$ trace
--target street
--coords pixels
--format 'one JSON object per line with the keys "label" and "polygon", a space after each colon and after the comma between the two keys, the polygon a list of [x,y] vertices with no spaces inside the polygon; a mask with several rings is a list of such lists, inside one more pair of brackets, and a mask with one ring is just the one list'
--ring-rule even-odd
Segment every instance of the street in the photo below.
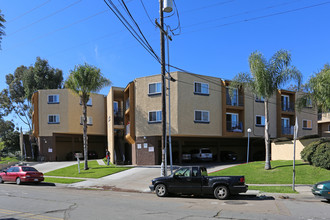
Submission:
{"label": "street", "polygon": [[67,188],[62,186],[53,186],[49,184],[16,186],[16,184],[6,183],[0,185],[0,218],[9,220],[22,219],[56,220],[63,219],[207,219],[211,218],[218,219],[330,219],[330,203],[325,202],[315,198],[311,195],[295,195],[287,197],[282,197],[278,194],[273,196],[236,196],[228,200],[222,201],[211,198],[195,198],[190,196],[159,198],[154,193],[142,193],[90,190],[83,190]]}

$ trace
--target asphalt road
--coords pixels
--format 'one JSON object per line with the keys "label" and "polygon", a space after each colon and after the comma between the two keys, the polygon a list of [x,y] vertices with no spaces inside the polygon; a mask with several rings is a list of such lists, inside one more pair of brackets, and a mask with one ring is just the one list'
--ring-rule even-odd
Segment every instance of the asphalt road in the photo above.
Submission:
{"label": "asphalt road", "polygon": [[6,183],[0,185],[0,219],[8,220],[23,219],[55,220],[64,219],[141,219],[145,220],[152,219],[261,219],[330,219],[330,203],[323,202],[310,196],[296,196],[284,199],[279,197],[279,195],[269,196],[238,196],[226,201],[217,200],[213,198],[177,197],[158,198],[154,193],[141,193],[89,190],[82,190],[44,184],[38,185],[23,185],[19,186],[15,184]]}

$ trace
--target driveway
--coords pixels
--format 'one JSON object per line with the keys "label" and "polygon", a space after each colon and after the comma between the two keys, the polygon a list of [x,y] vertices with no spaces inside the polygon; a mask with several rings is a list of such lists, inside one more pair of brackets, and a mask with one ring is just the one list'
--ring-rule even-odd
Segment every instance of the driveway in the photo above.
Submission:
{"label": "driveway", "polygon": [[55,170],[59,169],[76,164],[77,164],[77,161],[62,161],[60,162],[27,162],[27,163],[29,166],[33,166],[35,168],[39,171],[45,173]]}

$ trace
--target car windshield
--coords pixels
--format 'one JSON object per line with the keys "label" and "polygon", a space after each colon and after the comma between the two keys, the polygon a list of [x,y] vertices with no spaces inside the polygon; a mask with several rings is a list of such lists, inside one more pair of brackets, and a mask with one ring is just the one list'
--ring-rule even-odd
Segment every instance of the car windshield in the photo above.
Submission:
{"label": "car windshield", "polygon": [[27,171],[33,171],[38,172],[35,168],[31,167],[22,167],[22,170],[26,172]]}
{"label": "car windshield", "polygon": [[203,149],[202,148],[201,153],[210,153],[212,152],[208,149]]}

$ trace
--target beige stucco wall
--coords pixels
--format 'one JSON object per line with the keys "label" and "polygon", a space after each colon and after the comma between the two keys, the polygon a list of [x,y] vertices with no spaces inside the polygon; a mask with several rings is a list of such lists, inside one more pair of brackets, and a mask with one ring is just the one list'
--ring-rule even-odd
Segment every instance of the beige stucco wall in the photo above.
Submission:
{"label": "beige stucco wall", "polygon": [[[296,109],[296,113],[298,122],[298,137],[300,137],[308,135],[314,135],[318,133],[317,113],[317,109],[315,108],[305,108],[307,107],[300,109]],[[303,120],[312,120],[312,130],[309,130],[303,129]],[[296,96],[296,102],[298,98],[301,97],[301,93],[298,92]]]}
{"label": "beige stucco wall", "polygon": [[[178,134],[185,136],[209,136],[218,137],[222,136],[222,98],[221,93],[226,91],[222,91],[221,82],[220,78],[211,77],[207,76],[191,74],[181,72],[177,72],[177,78],[178,94],[177,92],[178,100],[178,119]],[[194,123],[194,111],[196,110],[209,111],[209,119],[210,123]],[[209,95],[207,96],[194,94],[194,83],[196,82],[207,83],[209,86]]]}
{"label": "beige stucco wall", "polygon": [[[271,154],[272,160],[293,160],[293,150],[294,152],[293,145],[294,141],[293,140],[291,141],[279,142],[271,144]],[[304,149],[303,148],[310,144],[310,143],[318,140],[318,138],[316,138],[312,139],[298,140],[296,142],[296,148],[295,159],[300,160],[301,160],[300,152]]]}
{"label": "beige stucco wall", "polygon": [[[39,90],[39,120],[40,136],[51,136],[55,133],[60,133],[81,134],[83,131],[83,127],[80,123],[80,118],[82,115],[82,105],[80,105],[80,98],[67,89],[52,89],[50,90]],[[103,95],[95,94],[91,94],[92,102],[92,106],[87,106],[87,116],[92,118],[94,125],[88,126],[87,133],[97,135],[106,135],[106,113],[105,98]],[[60,124],[48,124],[48,116],[53,114],[58,114],[60,117]],[[48,95],[56,95],[57,93],[59,96],[59,104],[48,104]]]}
{"label": "beige stucco wall", "polygon": [[[255,100],[255,96],[250,90],[246,88],[244,92],[245,94],[244,100],[245,116],[245,136],[247,136],[247,128],[251,128],[252,131],[250,135],[252,137],[264,137],[265,127],[262,127],[256,126],[256,115],[265,116],[265,103],[263,102],[256,102]],[[275,138],[277,134],[276,125],[277,127],[276,112],[276,94],[269,99],[269,112],[270,128],[270,132],[271,138]]]}
{"label": "beige stucco wall", "polygon": [[[199,75],[189,74],[181,72],[174,72],[170,74],[178,81],[175,82],[171,82],[171,135],[176,136],[222,136],[221,114],[222,112],[221,103],[221,84],[219,78],[209,77]],[[149,83],[161,82],[161,75],[155,75],[136,79],[135,81],[136,115],[136,137],[147,136],[160,136],[162,131],[162,124],[158,123],[152,124],[148,123],[148,112],[153,111],[162,111],[161,95],[148,96]],[[194,110],[202,110],[209,111],[210,123],[194,123]],[[209,95],[207,96],[194,94],[194,82],[209,83]],[[168,95],[166,98],[167,108],[168,110]],[[167,111],[167,127],[169,116]],[[209,82],[218,82],[218,85],[217,85]]]}

